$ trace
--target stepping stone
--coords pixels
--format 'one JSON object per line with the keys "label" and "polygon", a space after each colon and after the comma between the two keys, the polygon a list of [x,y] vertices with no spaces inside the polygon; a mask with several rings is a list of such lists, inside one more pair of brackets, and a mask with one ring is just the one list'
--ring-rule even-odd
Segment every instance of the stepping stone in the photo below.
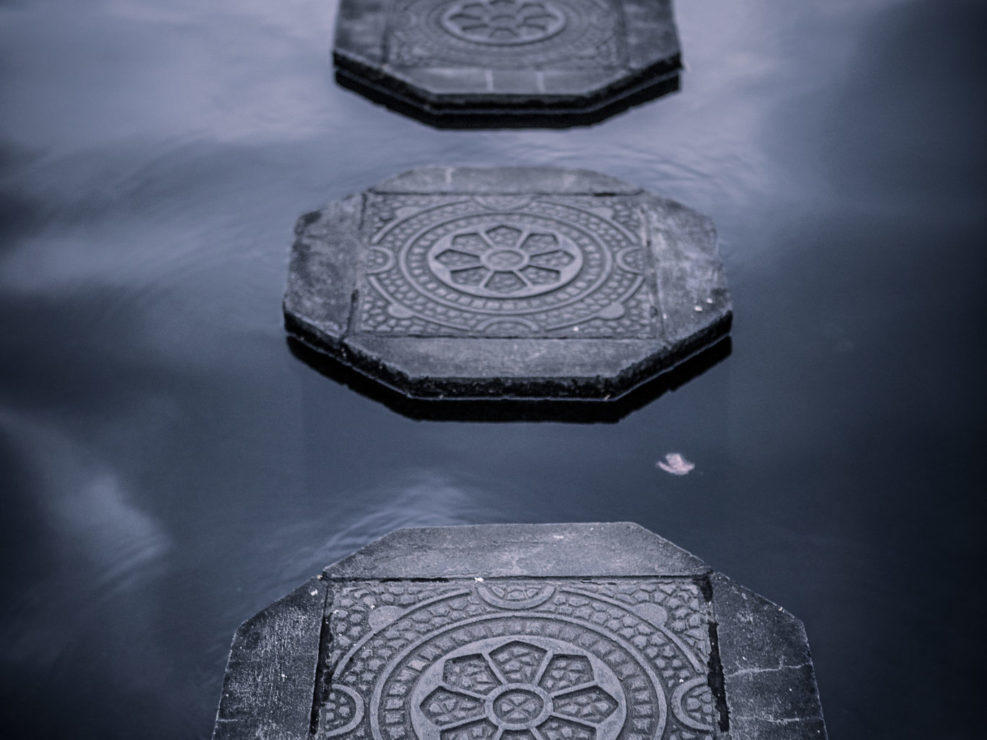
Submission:
{"label": "stepping stone", "polygon": [[604,111],[629,98],[676,89],[682,59],[670,0],[395,0],[342,0],[337,17],[334,58],[340,82],[380,98],[440,119],[490,115],[563,117]]}
{"label": "stepping stone", "polygon": [[404,395],[417,398],[616,399],[720,339],[730,329],[731,307],[711,221],[686,207],[609,177],[585,171],[538,168],[425,168],[407,172],[299,219],[284,305],[287,331],[297,340]]}
{"label": "stepping stone", "polygon": [[398,530],[328,568],[322,575],[241,625],[234,639],[213,738],[363,738],[377,740],[556,740],[641,740],[826,738],[826,733],[805,632],[800,622],[781,608],[716,573],[692,555],[634,524],[500,525]]}

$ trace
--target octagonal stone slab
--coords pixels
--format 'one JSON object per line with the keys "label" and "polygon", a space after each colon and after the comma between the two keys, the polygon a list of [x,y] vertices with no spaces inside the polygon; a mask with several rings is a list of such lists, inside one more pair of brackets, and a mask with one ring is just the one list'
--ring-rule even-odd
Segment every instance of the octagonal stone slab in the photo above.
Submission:
{"label": "octagonal stone slab", "polygon": [[431,168],[410,171],[299,219],[284,304],[286,327],[292,337],[400,393],[416,398],[557,398],[614,400],[721,338],[729,330],[731,307],[711,221],[691,209],[615,179],[587,171],[535,168]]}
{"label": "octagonal stone slab", "polygon": [[590,114],[653,88],[668,87],[669,80],[677,80],[682,58],[670,0],[342,0],[337,18],[334,58],[340,80],[430,114],[460,117],[498,113],[510,116],[537,114],[552,116]]}
{"label": "octagonal stone slab", "polygon": [[371,738],[375,740],[454,740],[474,738],[497,740],[680,740],[704,738],[826,738],[826,733],[806,637],[800,622],[778,606],[711,571],[701,560],[636,525],[622,524],[504,525],[399,530],[341,561],[292,594],[241,625],[234,640],[214,732],[215,740],[242,738]]}

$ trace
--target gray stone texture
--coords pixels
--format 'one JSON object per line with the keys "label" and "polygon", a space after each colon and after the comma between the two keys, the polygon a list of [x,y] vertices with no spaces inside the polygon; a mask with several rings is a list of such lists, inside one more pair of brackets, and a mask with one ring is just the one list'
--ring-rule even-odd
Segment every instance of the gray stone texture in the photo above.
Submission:
{"label": "gray stone texture", "polygon": [[321,628],[326,607],[327,585],[323,579],[316,578],[242,624],[237,631],[230,654],[221,703],[213,735],[214,739],[258,737],[267,738],[308,736],[311,721],[313,692],[319,655]]}
{"label": "gray stone texture", "polygon": [[552,398],[615,399],[720,339],[729,330],[731,308],[711,220],[680,204],[594,172],[540,168],[430,168],[411,171],[303,217],[298,221],[284,305],[287,331],[296,339],[396,391],[416,398]]}
{"label": "gray stone texture", "polygon": [[430,114],[455,117],[496,112],[511,116],[528,114],[557,115],[592,113],[678,76],[681,65],[680,49],[670,0],[342,0],[337,18],[334,59],[340,79]]}
{"label": "gray stone texture", "polygon": [[696,557],[632,523],[606,524],[498,525],[398,530],[326,569],[321,576],[242,625],[235,637],[216,725],[215,738],[372,738],[376,740],[499,738],[506,740],[599,739],[826,738],[826,733],[805,632],[800,622],[778,606],[716,574]]}

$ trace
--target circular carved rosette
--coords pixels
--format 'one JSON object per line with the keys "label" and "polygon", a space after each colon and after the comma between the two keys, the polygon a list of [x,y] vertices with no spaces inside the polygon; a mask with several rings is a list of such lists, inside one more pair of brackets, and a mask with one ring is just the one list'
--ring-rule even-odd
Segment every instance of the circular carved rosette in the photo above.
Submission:
{"label": "circular carved rosette", "polygon": [[495,737],[502,733],[514,738],[561,737],[616,738],[626,719],[626,694],[614,670],[592,653],[570,642],[523,635],[474,641],[448,653],[421,676],[410,697],[412,723],[418,738],[452,738]]}
{"label": "circular carved rosette", "polygon": [[363,297],[361,328],[375,332],[437,335],[462,333],[495,336],[649,336],[653,333],[651,289],[645,284],[649,258],[638,237],[612,220],[591,211],[564,204],[534,200],[514,210],[492,210],[489,204],[471,200],[424,210],[388,224],[375,237],[365,260],[365,270],[374,292]]}
{"label": "circular carved rosette", "polygon": [[616,739],[632,714],[647,737],[659,737],[666,721],[666,700],[656,676],[632,652],[611,637],[590,627],[534,615],[522,621],[509,617],[488,617],[457,625],[418,643],[391,665],[376,687],[370,713],[375,736],[392,740],[409,737],[409,729],[421,740],[466,740],[474,738],[539,740],[543,738]]}
{"label": "circular carved rosette", "polygon": [[708,666],[703,609],[697,589],[689,584],[566,585],[534,580],[495,579],[463,586],[397,588],[388,584],[377,593],[360,586],[333,611],[332,641],[338,662],[332,676],[333,691],[322,708],[319,737],[349,736],[379,740],[557,740],[597,740],[635,736],[643,740],[678,739],[714,733],[716,705],[707,681]]}
{"label": "circular carved rosette", "polygon": [[575,279],[583,265],[583,252],[553,225],[525,219],[491,217],[462,224],[459,231],[444,236],[433,244],[426,257],[430,272],[448,286],[474,296],[500,298],[524,298],[541,295],[564,287]]}
{"label": "circular carved rosette", "polygon": [[619,62],[621,46],[615,41],[620,21],[611,6],[602,0],[411,0],[398,3],[395,22],[389,29],[389,61],[406,66],[429,66],[453,63],[460,66],[503,67],[516,68],[520,65],[556,65],[571,68],[607,66]]}
{"label": "circular carved rosette", "polygon": [[562,31],[567,21],[567,16],[559,6],[550,0],[460,0],[451,4],[441,15],[441,24],[444,29],[458,38],[481,44],[514,45],[541,42]]}

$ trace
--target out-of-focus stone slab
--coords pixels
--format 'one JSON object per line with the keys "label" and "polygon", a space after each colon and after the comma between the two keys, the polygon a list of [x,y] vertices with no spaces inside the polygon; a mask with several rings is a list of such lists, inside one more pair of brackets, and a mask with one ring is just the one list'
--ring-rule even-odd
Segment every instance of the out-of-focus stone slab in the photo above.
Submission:
{"label": "out-of-focus stone slab", "polygon": [[337,17],[334,59],[341,82],[438,119],[469,119],[475,117],[560,117],[590,115],[653,90],[667,90],[681,69],[681,53],[670,0],[342,0]]}
{"label": "out-of-focus stone slab", "polygon": [[465,740],[470,737],[497,740],[682,740],[702,738],[826,738],[806,636],[800,622],[781,608],[713,572],[699,559],[634,524],[611,524],[505,525],[399,530],[328,568],[320,577],[240,626],[234,641],[213,738],[361,738],[377,740]]}
{"label": "out-of-focus stone slab", "polygon": [[720,339],[729,330],[731,308],[711,220],[682,205],[594,172],[541,168],[432,168],[411,171],[302,217],[298,223],[284,305],[287,330],[294,338],[404,395],[419,398],[552,398],[615,399]]}

